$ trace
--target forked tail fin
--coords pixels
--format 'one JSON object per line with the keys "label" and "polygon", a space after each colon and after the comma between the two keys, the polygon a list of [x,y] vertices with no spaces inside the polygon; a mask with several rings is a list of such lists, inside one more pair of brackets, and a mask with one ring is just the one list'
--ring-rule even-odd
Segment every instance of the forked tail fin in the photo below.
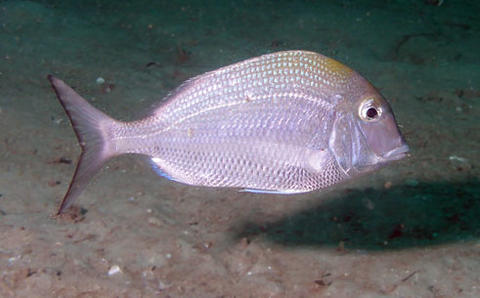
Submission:
{"label": "forked tail fin", "polygon": [[48,78],[58,98],[69,118],[74,130],[82,150],[75,172],[68,189],[57,211],[57,215],[65,211],[75,200],[80,194],[94,175],[97,173],[105,162],[116,154],[114,149],[111,145],[111,131],[117,122],[91,105],[70,87],[62,81],[48,74]]}

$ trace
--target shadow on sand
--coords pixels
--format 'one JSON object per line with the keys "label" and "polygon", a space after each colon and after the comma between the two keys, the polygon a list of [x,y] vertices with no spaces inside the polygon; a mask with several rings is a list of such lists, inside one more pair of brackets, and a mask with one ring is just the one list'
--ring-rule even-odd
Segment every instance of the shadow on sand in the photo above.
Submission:
{"label": "shadow on sand", "polygon": [[348,249],[375,250],[385,250],[424,246],[475,239],[480,236],[480,181],[476,178],[459,183],[421,183],[415,186],[404,185],[380,190],[369,189],[349,191],[344,197],[332,199],[274,222],[250,222],[242,224],[235,237],[249,239],[261,236],[267,240],[281,245],[290,246],[344,247]]}

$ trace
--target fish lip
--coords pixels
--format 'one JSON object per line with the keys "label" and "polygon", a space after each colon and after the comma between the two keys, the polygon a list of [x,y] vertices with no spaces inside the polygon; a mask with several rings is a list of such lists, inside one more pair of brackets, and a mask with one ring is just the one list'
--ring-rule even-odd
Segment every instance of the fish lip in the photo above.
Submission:
{"label": "fish lip", "polygon": [[404,144],[400,146],[399,146],[388,152],[383,156],[384,159],[389,160],[396,160],[401,159],[405,157],[409,151],[409,149],[408,145]]}

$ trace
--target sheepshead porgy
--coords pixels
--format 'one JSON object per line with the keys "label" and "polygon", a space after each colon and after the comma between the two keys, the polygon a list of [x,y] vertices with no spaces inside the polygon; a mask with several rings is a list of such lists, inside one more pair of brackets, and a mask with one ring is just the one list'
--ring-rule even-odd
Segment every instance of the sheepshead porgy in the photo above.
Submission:
{"label": "sheepshead porgy", "polygon": [[74,176],[58,212],[64,211],[78,196],[91,178],[108,158],[121,154],[134,153],[149,156],[155,168],[162,175],[176,181],[192,185],[239,188],[246,191],[277,193],[299,193],[323,188],[377,168],[385,162],[402,158],[408,150],[399,131],[390,107],[379,92],[365,79],[353,70],[332,59],[313,52],[301,51],[285,51],[253,58],[200,75],[187,81],[167,97],[165,103],[151,112],[150,116],[137,121],[125,122],[114,120],[92,106],[60,79],[48,77],[72,124],[82,148],[82,153]]}

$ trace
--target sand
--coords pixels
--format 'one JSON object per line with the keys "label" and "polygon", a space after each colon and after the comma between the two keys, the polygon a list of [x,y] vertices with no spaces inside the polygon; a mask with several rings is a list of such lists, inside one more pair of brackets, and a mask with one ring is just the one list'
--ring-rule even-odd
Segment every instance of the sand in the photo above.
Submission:
{"label": "sand", "polygon": [[[258,3],[254,1],[194,1],[174,4],[168,1],[40,1],[0,1],[0,297],[480,297],[480,51],[480,4],[476,1],[409,1],[273,1]],[[157,176],[142,156],[124,156],[111,160],[89,185],[73,209],[60,218],[53,215],[70,182],[80,150],[70,125],[46,79],[48,73],[63,79],[97,107],[118,119],[129,120],[143,116],[167,93],[189,77],[254,56],[286,49],[315,50],[345,63],[367,77],[389,100],[412,152],[411,156],[366,176],[325,191],[292,196],[282,196],[241,193],[234,190],[186,186]]]}

